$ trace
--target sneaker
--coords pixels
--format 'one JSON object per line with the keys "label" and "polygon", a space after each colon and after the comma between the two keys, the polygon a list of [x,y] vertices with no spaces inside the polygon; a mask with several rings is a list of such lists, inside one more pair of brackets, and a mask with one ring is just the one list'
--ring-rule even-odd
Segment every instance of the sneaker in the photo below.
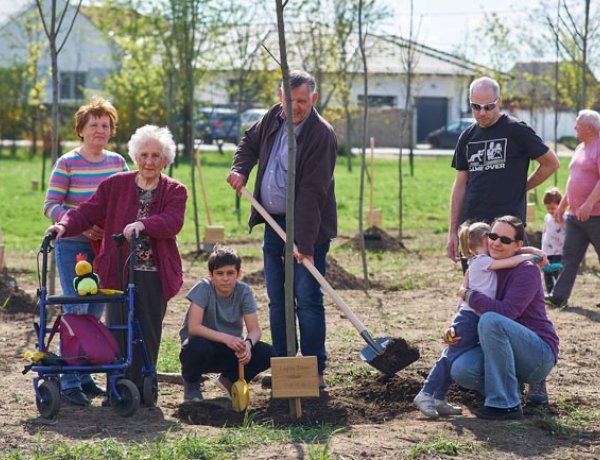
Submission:
{"label": "sneaker", "polygon": [[262,377],[261,382],[262,389],[263,388],[272,388],[272,375],[270,374],[266,374]]}
{"label": "sneaker", "polygon": [[435,409],[440,416],[461,415],[462,413],[462,409],[460,406],[456,406],[452,405],[445,400],[434,399]]}
{"label": "sneaker", "polygon": [[319,375],[318,378],[318,384],[319,390],[323,390],[327,388],[327,384],[324,379],[324,377],[323,375]]}
{"label": "sneaker", "polygon": [[489,406],[485,406],[478,408],[474,410],[475,415],[479,418],[489,420],[517,420],[523,418],[523,412],[521,406],[517,404],[517,406],[510,408],[497,408]]}
{"label": "sneaker", "polygon": [[547,405],[549,400],[546,388],[546,381],[544,380],[540,382],[535,384],[529,384],[529,389],[526,400],[528,406],[534,406]]}
{"label": "sneaker", "polygon": [[221,374],[214,381],[215,385],[225,392],[227,398],[231,400],[231,393],[232,383],[225,377]]}
{"label": "sneaker", "polygon": [[550,294],[546,294],[544,297],[546,305],[547,305],[552,308],[563,309],[567,307],[568,307],[568,299],[562,299],[554,296]]}
{"label": "sneaker", "polygon": [[421,390],[416,396],[413,401],[420,411],[424,415],[429,418],[434,419],[438,418],[440,415],[436,409],[433,396],[425,393]]}
{"label": "sneaker", "polygon": [[72,388],[61,391],[62,399],[70,404],[80,406],[90,406],[91,402],[90,401],[85,394],[80,388]]}
{"label": "sneaker", "polygon": [[193,382],[189,382],[184,379],[183,381],[184,391],[184,402],[198,402],[202,401],[202,394],[200,388],[200,381]]}
{"label": "sneaker", "polygon": [[93,380],[81,384],[82,390],[88,398],[93,398],[99,396],[104,396],[106,393],[105,389],[100,386]]}

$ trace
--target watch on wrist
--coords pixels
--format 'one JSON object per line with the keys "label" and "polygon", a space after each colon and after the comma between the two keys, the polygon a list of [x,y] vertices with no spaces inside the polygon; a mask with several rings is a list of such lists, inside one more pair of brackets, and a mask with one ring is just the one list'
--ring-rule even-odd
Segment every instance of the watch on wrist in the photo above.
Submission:
{"label": "watch on wrist", "polygon": [[246,337],[245,340],[246,341],[250,343],[252,349],[254,346],[254,344],[251,338],[250,337]]}

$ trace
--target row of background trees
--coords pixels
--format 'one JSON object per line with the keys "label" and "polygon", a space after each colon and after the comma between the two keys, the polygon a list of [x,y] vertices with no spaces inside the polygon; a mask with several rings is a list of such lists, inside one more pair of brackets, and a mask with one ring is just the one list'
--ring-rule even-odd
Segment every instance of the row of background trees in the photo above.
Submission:
{"label": "row of background trees", "polygon": [[[195,96],[210,74],[225,69],[236,74],[227,87],[236,110],[242,111],[252,106],[267,106],[276,101],[275,87],[280,76],[269,50],[260,46],[269,30],[275,32],[272,3],[259,0],[159,0],[150,4],[139,0],[104,0],[81,6],[81,11],[113,41],[118,70],[103,80],[101,92],[117,104],[120,116],[120,128],[115,142],[123,144],[138,125],[150,122],[168,125],[189,151],[192,142]],[[590,69],[600,65],[599,8],[588,0],[545,2],[527,18],[527,24],[512,23],[495,13],[487,14],[476,32],[478,45],[471,47],[466,44],[454,50],[456,56],[486,64],[495,70],[498,78],[505,80],[516,60],[547,59],[555,54],[559,66],[555,101],[563,108],[574,110],[597,105],[598,89]],[[329,118],[346,120],[349,136],[358,131],[350,124],[361,108],[351,98],[352,87],[361,84],[357,74],[362,68],[358,27],[358,2],[351,0],[304,0],[287,4],[286,18],[295,43],[291,43],[292,58],[317,77],[321,88],[319,107]],[[48,47],[39,16],[27,25],[27,60],[0,69],[0,137],[6,139],[39,139],[48,119],[49,107],[43,104],[47,76],[38,68],[39,57]],[[504,97],[523,106],[534,106],[539,99],[539,81],[550,87],[555,75],[538,74],[530,69],[521,75],[532,82],[527,92],[518,84],[505,86]],[[410,44],[419,41],[419,17],[414,17],[408,30],[393,30],[394,34],[407,37],[404,81],[409,97],[406,109],[411,111],[410,87],[419,84],[415,69],[415,56]],[[382,27],[394,21],[391,11],[378,1],[367,1],[362,6],[362,23],[367,34],[381,33]],[[62,105],[61,111],[60,135],[66,139],[74,137],[69,120],[75,107]]]}

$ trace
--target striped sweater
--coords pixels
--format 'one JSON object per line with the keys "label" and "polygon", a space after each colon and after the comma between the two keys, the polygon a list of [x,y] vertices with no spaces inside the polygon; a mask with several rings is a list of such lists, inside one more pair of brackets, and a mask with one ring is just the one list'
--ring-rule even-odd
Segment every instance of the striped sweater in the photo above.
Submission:
{"label": "striped sweater", "polygon": [[105,179],[116,173],[129,170],[123,157],[114,152],[104,151],[105,157],[101,162],[90,162],[80,155],[78,150],[74,150],[65,154],[59,158],[50,177],[44,205],[44,214],[54,222],[58,222],[69,210],[88,200],[95,192],[99,184]]}

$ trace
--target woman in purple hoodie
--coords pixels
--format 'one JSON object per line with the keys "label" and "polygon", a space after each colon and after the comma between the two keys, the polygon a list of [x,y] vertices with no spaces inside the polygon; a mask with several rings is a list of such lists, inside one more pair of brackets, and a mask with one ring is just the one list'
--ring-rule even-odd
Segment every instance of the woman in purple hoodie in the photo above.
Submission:
{"label": "woman in purple hoodie", "polygon": [[[531,262],[525,262],[515,268],[496,271],[498,279],[496,298],[492,299],[481,293],[467,288],[461,288],[461,295],[474,310],[480,314],[478,329],[480,345],[466,352],[455,361],[451,370],[452,377],[460,386],[476,390],[485,396],[485,405],[475,410],[475,415],[480,418],[497,420],[518,419],[522,417],[520,385],[524,383],[536,384],[544,381],[557,361],[559,340],[552,323],[547,317],[544,300],[544,292],[538,267]],[[525,234],[523,223],[514,216],[503,216],[495,220],[488,236],[489,253],[495,260],[514,256],[523,245]]]}

